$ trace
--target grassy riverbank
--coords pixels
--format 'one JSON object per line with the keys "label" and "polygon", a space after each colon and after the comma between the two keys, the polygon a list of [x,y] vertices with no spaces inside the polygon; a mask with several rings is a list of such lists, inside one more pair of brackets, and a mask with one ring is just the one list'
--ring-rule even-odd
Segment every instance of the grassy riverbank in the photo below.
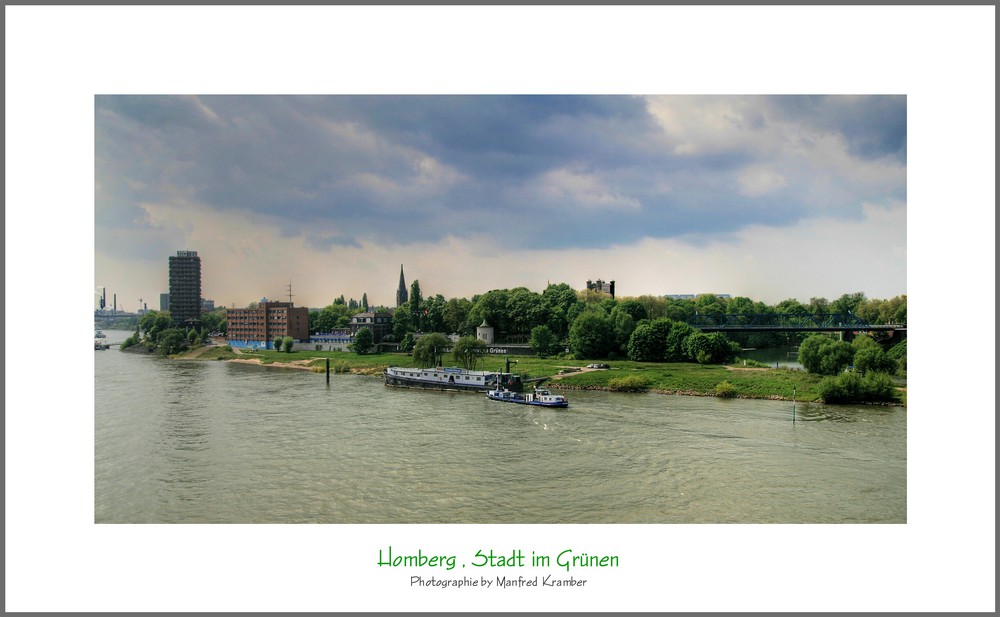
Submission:
{"label": "grassy riverbank", "polygon": [[[820,401],[819,385],[823,378],[803,371],[786,369],[747,367],[740,362],[728,366],[685,363],[644,363],[625,360],[610,362],[612,368],[595,370],[584,368],[590,362],[556,358],[519,357],[511,359],[513,371],[521,374],[524,379],[551,377],[550,385],[555,388],[618,391],[644,391],[705,396],[783,400],[794,399],[805,402]],[[325,372],[326,358],[330,359],[331,372],[377,375],[388,366],[414,366],[412,356],[405,354],[376,354],[360,356],[347,352],[293,351],[289,353],[270,351],[234,351],[225,346],[206,346],[181,354],[176,358],[249,362],[265,365]],[[488,357],[477,369],[498,370],[503,368],[504,358]],[[456,364],[446,355],[445,365]]]}

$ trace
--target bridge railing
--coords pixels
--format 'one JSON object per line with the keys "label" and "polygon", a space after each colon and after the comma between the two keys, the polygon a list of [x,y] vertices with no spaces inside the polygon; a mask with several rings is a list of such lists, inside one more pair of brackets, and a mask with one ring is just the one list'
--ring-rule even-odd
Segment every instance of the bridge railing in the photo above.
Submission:
{"label": "bridge railing", "polygon": [[841,329],[848,330],[870,330],[873,326],[852,313],[813,314],[809,313],[789,314],[726,314],[717,313],[713,314],[698,314],[688,319],[687,323],[695,328],[708,329],[774,329],[779,328],[829,330]]}

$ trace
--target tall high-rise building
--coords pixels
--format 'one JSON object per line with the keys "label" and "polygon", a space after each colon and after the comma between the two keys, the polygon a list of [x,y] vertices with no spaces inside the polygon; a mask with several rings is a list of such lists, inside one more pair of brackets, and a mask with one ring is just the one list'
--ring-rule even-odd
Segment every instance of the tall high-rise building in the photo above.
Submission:
{"label": "tall high-rise building", "polygon": [[200,320],[202,302],[201,297],[201,261],[196,251],[178,251],[176,256],[169,257],[169,308],[172,320],[178,324],[192,324]]}
{"label": "tall high-rise building", "polygon": [[400,272],[399,283],[396,296],[396,306],[398,307],[408,301],[408,293],[404,279],[403,266],[401,263]]}

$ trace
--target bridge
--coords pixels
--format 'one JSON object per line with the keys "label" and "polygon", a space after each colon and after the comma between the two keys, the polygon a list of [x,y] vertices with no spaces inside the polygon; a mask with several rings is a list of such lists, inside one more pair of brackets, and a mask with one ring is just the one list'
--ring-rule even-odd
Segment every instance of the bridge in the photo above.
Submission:
{"label": "bridge", "polygon": [[792,314],[720,314],[698,314],[688,319],[687,323],[693,327],[706,332],[881,332],[900,332],[905,335],[907,324],[869,324],[853,313],[813,314],[806,313]]}

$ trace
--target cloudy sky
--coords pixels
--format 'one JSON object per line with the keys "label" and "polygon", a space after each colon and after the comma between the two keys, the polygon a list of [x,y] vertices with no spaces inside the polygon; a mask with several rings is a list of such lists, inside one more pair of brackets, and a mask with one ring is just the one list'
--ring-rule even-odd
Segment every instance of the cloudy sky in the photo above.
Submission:
{"label": "cloudy sky", "polygon": [[401,263],[408,283],[418,279],[425,294],[466,297],[492,289],[523,286],[539,292],[551,281],[583,288],[587,279],[615,280],[619,296],[723,292],[773,303],[788,298],[834,297],[859,291],[874,299],[906,294],[907,104],[906,96],[271,96],[106,96],[95,98],[96,186],[95,219],[96,285],[117,296],[119,307],[134,312],[140,298],[152,309],[167,289],[167,259],[178,250],[197,250],[203,263],[203,295],[220,305],[243,306],[262,297],[286,298],[290,283],[296,304],[320,308],[340,295],[392,306]]}

